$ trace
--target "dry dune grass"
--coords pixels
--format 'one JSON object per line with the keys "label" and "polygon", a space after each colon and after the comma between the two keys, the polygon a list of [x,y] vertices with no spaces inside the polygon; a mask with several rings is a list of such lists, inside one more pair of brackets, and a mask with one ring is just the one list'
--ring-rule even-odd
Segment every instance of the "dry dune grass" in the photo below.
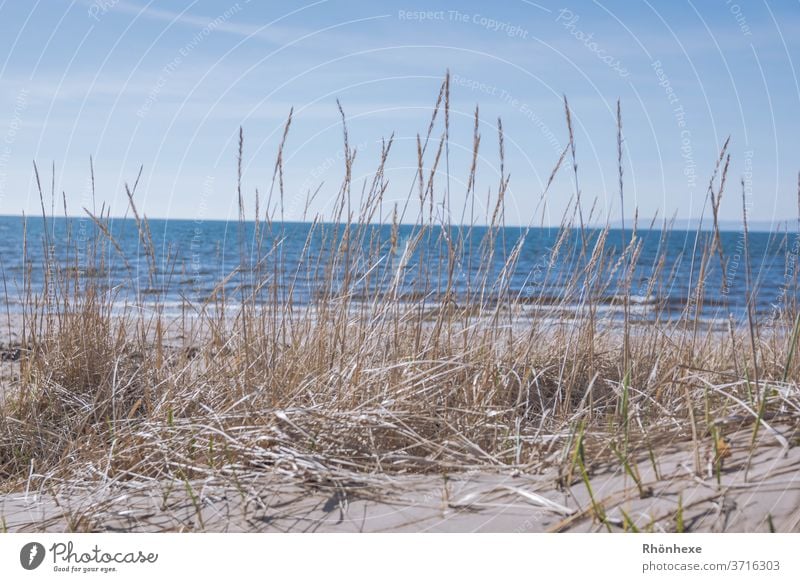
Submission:
{"label": "dry dune grass", "polygon": [[[613,466],[635,484],[641,497],[651,494],[641,474],[658,473],[660,458],[675,443],[686,445],[688,466],[698,475],[720,477],[732,447],[753,451],[766,436],[783,452],[798,444],[800,362],[795,353],[800,319],[791,301],[776,321],[762,329],[751,313],[747,327],[718,331],[704,324],[696,306],[707,292],[704,277],[712,262],[725,266],[727,259],[718,232],[696,234],[706,251],[692,275],[693,287],[682,316],[640,326],[630,320],[631,278],[642,250],[635,219],[626,221],[630,242],[622,253],[609,249],[609,228],[591,237],[587,225],[594,219],[576,190],[543,279],[560,278],[561,297],[521,300],[509,287],[509,274],[518,266],[521,244],[503,239],[504,199],[508,183],[499,124],[500,178],[490,203],[492,222],[481,244],[484,260],[469,269],[467,299],[455,300],[454,279],[475,251],[465,248],[475,196],[475,174],[482,141],[475,112],[474,149],[464,209],[450,209],[448,193],[437,191],[435,177],[448,162],[450,78],[444,80],[426,134],[417,138],[419,169],[405,208],[420,206],[412,239],[399,241],[396,222],[408,213],[398,204],[389,250],[372,243],[370,222],[381,215],[392,139],[387,140],[374,178],[353,195],[352,166],[356,155],[344,130],[345,174],[330,222],[315,221],[313,229],[327,240],[328,257],[309,257],[303,266],[284,265],[281,234],[284,199],[282,142],[275,164],[273,183],[256,216],[256,241],[241,240],[241,265],[206,303],[188,306],[191,317],[165,317],[159,293],[148,297],[149,308],[117,312],[78,263],[78,241],[72,241],[75,266],[46,253],[45,264],[27,266],[46,272],[44,291],[35,293],[28,277],[22,316],[14,321],[21,335],[19,358],[0,414],[0,483],[6,491],[52,491],[71,483],[178,483],[194,499],[192,484],[207,478],[222,481],[246,495],[254,474],[277,473],[308,482],[340,487],[381,483],[379,477],[407,473],[456,473],[473,470],[552,474],[557,487],[582,486],[588,491],[585,508],[597,523],[612,528],[601,498],[592,494],[592,482],[599,469]],[[90,243],[91,266],[102,272],[104,256],[123,254],[111,233],[107,210],[92,216],[98,234]],[[135,208],[136,183],[128,192],[151,277],[165,276],[146,220]],[[725,143],[707,189],[715,224],[730,157]],[[621,281],[617,295],[625,316],[617,326],[604,321],[598,298],[611,281]],[[558,172],[578,172],[570,111],[565,99],[569,144],[554,165],[542,202]],[[406,260],[415,251],[424,254],[419,295],[400,294]],[[318,294],[310,305],[295,303],[291,286],[302,268],[313,274]],[[647,293],[656,299],[675,275],[657,270]],[[555,306],[580,305],[573,317],[545,317]],[[464,227],[442,224],[435,209],[442,207],[444,216],[466,216]],[[489,267],[499,252],[506,258],[503,272],[494,276]],[[619,115],[620,193],[623,197],[622,120]],[[423,291],[426,277],[444,284],[434,295]],[[222,290],[230,280],[242,281],[234,297]],[[239,165],[240,219],[246,218]],[[572,261],[574,269],[552,269],[552,265]],[[386,255],[400,258],[386,269]],[[81,520],[69,527],[90,528]]]}

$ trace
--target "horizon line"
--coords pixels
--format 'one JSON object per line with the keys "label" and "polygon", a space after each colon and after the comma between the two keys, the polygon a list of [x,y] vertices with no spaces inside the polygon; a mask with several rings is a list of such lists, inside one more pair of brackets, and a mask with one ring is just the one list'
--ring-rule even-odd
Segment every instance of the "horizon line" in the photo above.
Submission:
{"label": "horizon line", "polygon": [[[713,218],[674,218],[668,220],[657,218],[637,219],[637,231],[662,231],[665,223],[672,225],[669,230],[713,232]],[[780,227],[787,227],[792,222],[798,222],[796,230],[800,232],[800,216],[796,219],[775,220],[748,220],[748,232],[781,232]],[[142,214],[142,218],[151,221],[168,221],[193,222],[200,224],[210,222],[239,223],[239,218],[204,218],[175,216],[171,217],[149,216]],[[91,216],[85,215],[63,214],[43,216],[39,213],[33,214],[12,214],[0,213],[0,219],[13,218],[26,219],[53,219],[92,220]],[[624,226],[621,218],[605,223],[588,223],[582,227],[597,230],[607,227],[611,230],[632,230],[632,224],[626,220]],[[720,231],[729,232],[743,229],[745,223],[740,219],[727,219],[718,221]],[[552,225],[512,224],[498,225],[497,228],[518,229],[561,229],[562,223]],[[290,219],[272,219],[271,223],[294,224],[314,224],[314,220]],[[489,223],[477,223],[473,224],[452,222],[446,226],[453,227],[489,227]],[[112,220],[137,220],[131,214],[107,216]],[[428,223],[406,222],[400,221],[399,226],[432,226]],[[344,221],[320,220],[320,224],[341,225],[348,224]],[[391,226],[392,222],[372,221],[364,224],[380,226]],[[580,230],[581,224],[574,224],[565,228]],[[255,223],[256,219],[249,218],[244,220],[245,223]],[[438,227],[444,226],[440,221],[432,224]],[[266,223],[265,219],[258,219],[262,223]],[[360,224],[356,221],[349,224]]]}

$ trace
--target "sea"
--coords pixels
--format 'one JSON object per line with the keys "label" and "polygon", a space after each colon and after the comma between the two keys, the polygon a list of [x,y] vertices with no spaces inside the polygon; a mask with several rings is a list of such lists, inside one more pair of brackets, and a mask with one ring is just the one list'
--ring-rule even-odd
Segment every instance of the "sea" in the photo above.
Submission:
{"label": "sea", "polygon": [[81,284],[89,281],[119,307],[153,304],[170,313],[185,310],[188,305],[234,308],[242,299],[260,305],[289,302],[296,307],[344,297],[354,306],[379,299],[435,305],[444,298],[457,305],[487,305],[512,299],[516,305],[560,313],[582,310],[589,301],[611,317],[621,317],[625,308],[636,320],[675,319],[689,315],[713,321],[774,320],[794,311],[798,297],[797,270],[800,236],[796,230],[768,232],[722,231],[716,244],[714,232],[697,229],[636,229],[640,244],[634,267],[628,269],[633,229],[614,228],[605,233],[604,253],[595,253],[604,230],[597,228],[569,229],[564,236],[558,228],[415,225],[356,225],[288,222],[278,223],[166,219],[148,219],[149,237],[141,235],[135,218],[107,218],[102,229],[89,217],[34,217],[4,216],[0,218],[0,263],[3,311],[20,312],[30,298],[60,293],[56,286],[44,287],[49,273],[78,274]]}

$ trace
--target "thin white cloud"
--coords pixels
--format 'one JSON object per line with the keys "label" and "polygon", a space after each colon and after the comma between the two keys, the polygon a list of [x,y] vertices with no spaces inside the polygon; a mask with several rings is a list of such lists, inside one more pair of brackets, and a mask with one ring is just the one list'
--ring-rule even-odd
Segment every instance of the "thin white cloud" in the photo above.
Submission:
{"label": "thin white cloud", "polygon": [[[153,1],[144,6],[121,0],[109,8],[112,11],[132,14],[142,18],[175,24],[201,30],[209,26],[213,26],[215,31],[225,32],[245,38],[255,37],[279,44],[295,39],[299,35],[306,34],[307,31],[283,25],[278,25],[273,22],[256,25],[247,24],[234,20],[236,16],[245,14],[250,0],[242,0],[227,7],[226,10],[212,16],[201,16],[188,12],[194,3],[181,12],[176,12],[152,7]],[[308,8],[324,3],[328,0],[320,0],[319,2],[309,3]]]}

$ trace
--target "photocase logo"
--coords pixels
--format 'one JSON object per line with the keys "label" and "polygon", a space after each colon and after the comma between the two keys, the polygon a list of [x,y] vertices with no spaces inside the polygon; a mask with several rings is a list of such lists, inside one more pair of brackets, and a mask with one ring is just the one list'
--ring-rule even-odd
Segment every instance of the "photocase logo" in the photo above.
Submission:
{"label": "photocase logo", "polygon": [[23,568],[27,570],[33,570],[39,567],[42,563],[45,557],[45,549],[42,544],[35,542],[30,542],[23,546],[20,552],[20,562]]}

